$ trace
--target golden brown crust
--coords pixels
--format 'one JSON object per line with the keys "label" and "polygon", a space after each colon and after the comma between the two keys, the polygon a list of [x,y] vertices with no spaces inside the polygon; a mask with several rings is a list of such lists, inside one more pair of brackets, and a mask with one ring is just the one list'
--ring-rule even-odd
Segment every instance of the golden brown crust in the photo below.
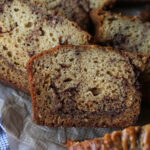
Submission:
{"label": "golden brown crust", "polygon": [[99,16],[98,14],[100,13],[104,13],[105,11],[97,9],[96,10],[92,10],[90,13],[90,16],[95,26],[95,41],[97,42],[98,37],[99,39],[99,35],[100,33],[102,37],[103,33],[103,29],[102,26],[103,16]]}
{"label": "golden brown crust", "polygon": [[121,131],[117,131],[112,133],[113,134],[106,134],[103,138],[99,138],[91,140],[88,140],[81,142],[68,141],[67,143],[68,147],[68,150],[105,150],[142,150],[149,150],[150,148],[150,125],[147,125],[143,127],[130,127],[125,129]]}
{"label": "golden brown crust", "polygon": [[[28,63],[28,70],[30,87],[31,97],[32,95],[33,110],[34,114],[33,119],[37,124],[42,125],[46,125],[50,127],[56,127],[61,126],[57,123],[58,117],[53,116],[52,118],[51,116],[51,120],[54,120],[55,123],[48,122],[46,123],[40,120],[38,116],[38,106],[36,103],[36,99],[35,86],[37,85],[34,85],[32,69],[32,64],[36,59],[41,57],[42,56],[47,54],[52,53],[59,50],[62,46],[58,46],[48,51],[45,51],[31,58]],[[114,124],[108,121],[110,118],[103,116],[100,122],[94,125],[96,127],[101,127],[99,126],[107,127],[111,126],[112,127],[120,127],[120,126],[124,127],[129,126],[129,121],[130,123],[130,124],[134,124],[136,121],[140,112],[140,101],[138,101],[136,105],[133,105],[122,114],[124,115],[119,115],[115,118],[114,119]],[[94,120],[89,121],[89,123],[86,123],[79,120],[73,120],[72,118],[68,119],[65,119],[59,118],[59,123],[62,124],[63,122],[63,126],[67,126],[66,127],[75,125],[78,126],[84,126],[88,127],[92,126]],[[131,118],[130,117],[131,120],[126,121],[126,118],[123,116],[126,116],[129,112],[130,114],[130,110],[134,110],[136,116],[134,116],[134,120]],[[146,55],[144,58],[143,56],[143,62],[141,67],[139,64],[139,68],[141,71],[143,70],[148,58]],[[92,45],[84,45],[86,46],[81,46],[86,48],[88,47],[91,48],[101,47],[100,46]],[[137,57],[137,55],[129,52],[126,52],[126,54],[132,58],[133,57]],[[72,47],[74,46],[70,45],[66,45],[65,47],[73,48]],[[109,47],[106,48],[111,51],[114,50],[113,48]],[[138,97],[142,97],[141,96],[140,92],[137,92]],[[116,121],[121,120],[123,121],[119,123]],[[114,51],[117,53],[122,53],[119,51]],[[76,46],[77,50],[79,46]],[[103,122],[107,122],[106,124]]]}

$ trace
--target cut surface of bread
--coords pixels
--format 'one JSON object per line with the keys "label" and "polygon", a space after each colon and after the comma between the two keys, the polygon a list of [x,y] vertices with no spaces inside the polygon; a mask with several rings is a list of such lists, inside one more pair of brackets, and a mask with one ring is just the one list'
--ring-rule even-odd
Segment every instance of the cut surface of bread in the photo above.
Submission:
{"label": "cut surface of bread", "polygon": [[67,18],[78,23],[83,29],[89,29],[90,25],[90,22],[89,11],[93,9],[98,8],[103,9],[109,6],[109,7],[117,0],[29,0],[33,3],[35,3],[41,6],[43,6],[47,8],[49,10],[55,10],[59,11],[64,14]]}
{"label": "cut surface of bread", "polygon": [[30,58],[31,57],[43,51],[43,50],[47,50],[58,45],[68,44],[78,45],[87,44],[91,37],[89,34],[81,30],[75,23],[68,21],[68,19],[53,11],[47,12],[33,4],[29,4],[28,1],[22,0],[5,0],[2,2],[0,2],[0,63],[1,61],[0,68],[0,80],[6,83],[11,84],[28,93],[29,91],[28,80],[26,68],[27,63]]}
{"label": "cut surface of bread", "polygon": [[99,138],[91,140],[88,140],[81,142],[68,141],[67,146],[68,144],[68,150],[149,150],[150,148],[150,124],[149,124],[142,127],[138,126],[136,127],[132,127],[134,126],[125,129],[121,131],[116,131],[111,134],[106,134],[103,138]]}
{"label": "cut surface of bread", "polygon": [[128,52],[118,52],[109,47],[92,46],[73,46],[63,46],[57,47],[49,51],[46,51],[32,58],[31,59],[28,64],[28,71],[30,82],[30,87],[32,98],[34,115],[33,119],[37,124],[52,127],[64,126],[69,127],[74,126],[79,127],[83,126],[88,127],[124,127],[133,124],[137,120],[140,110],[141,95],[139,91],[138,76],[140,71],[142,71],[146,65],[147,57],[135,55]]}
{"label": "cut surface of bread", "polygon": [[[105,45],[110,45],[117,49],[122,49],[137,53],[150,55],[150,23],[144,23],[137,17],[132,17],[122,16],[119,14],[112,13],[107,11],[97,10],[93,10],[91,13],[91,17],[95,25],[95,40]],[[150,63],[145,72],[145,79],[146,81],[150,81]]]}
{"label": "cut surface of bread", "polygon": [[150,41],[149,43],[150,35],[150,24],[148,23],[144,23],[137,17],[132,17],[122,16],[118,14],[112,13],[107,11],[97,10],[93,10],[91,13],[91,17],[94,23],[95,23],[96,29],[95,34],[96,40],[102,43],[107,43],[114,47],[118,49],[123,49],[128,50],[132,52],[136,52],[144,54],[150,54]]}

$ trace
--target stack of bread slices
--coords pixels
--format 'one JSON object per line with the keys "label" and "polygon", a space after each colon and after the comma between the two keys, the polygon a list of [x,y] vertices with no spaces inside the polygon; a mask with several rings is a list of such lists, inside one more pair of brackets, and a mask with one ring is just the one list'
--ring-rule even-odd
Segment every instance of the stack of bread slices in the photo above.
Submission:
{"label": "stack of bread slices", "polygon": [[[150,47],[150,23],[144,23],[137,17],[129,17],[107,11],[112,7],[116,0],[34,0],[4,0],[0,2],[0,80],[1,82],[31,95],[33,107],[33,120],[39,125],[54,127],[64,126],[65,127],[119,127],[123,128],[135,124],[140,113],[141,101],[141,86],[139,78],[142,72],[142,79],[149,84],[150,80],[150,65],[149,61]],[[91,22],[93,22],[95,30],[95,34],[93,37],[88,33],[93,31]]]}

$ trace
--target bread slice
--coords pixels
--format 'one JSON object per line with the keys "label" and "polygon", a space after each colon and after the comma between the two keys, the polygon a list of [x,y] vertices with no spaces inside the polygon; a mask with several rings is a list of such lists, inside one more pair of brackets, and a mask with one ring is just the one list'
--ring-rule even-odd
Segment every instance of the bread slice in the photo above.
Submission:
{"label": "bread slice", "polygon": [[96,31],[95,30],[96,35],[95,36],[96,40],[102,43],[107,43],[114,47],[118,49],[124,49],[128,50],[132,52],[136,52],[146,54],[150,54],[150,45],[149,41],[150,35],[150,24],[148,23],[144,23],[137,17],[133,17],[121,16],[120,14],[116,14],[111,12],[99,10],[93,10],[91,13],[91,17],[94,23],[95,23]]}
{"label": "bread slice", "polygon": [[68,141],[67,146],[68,144],[68,150],[149,150],[150,148],[150,124],[149,124],[142,127],[139,126],[135,127],[130,127],[125,129],[121,131],[116,131],[111,134],[106,134],[103,138],[99,138],[90,140],[86,140],[82,142],[80,142]]}
{"label": "bread slice", "polygon": [[55,46],[60,45],[67,44],[80,45],[89,43],[91,37],[88,33],[81,30],[75,23],[68,21],[68,19],[53,11],[46,12],[46,11],[34,5],[29,4],[27,0],[3,0],[5,1],[0,3],[0,50],[0,80],[4,82],[12,85],[19,88],[25,92],[29,93],[28,77],[27,75],[26,66],[29,59],[33,56],[43,51],[43,50],[47,50]]}
{"label": "bread slice", "polygon": [[116,0],[29,0],[33,3],[35,3],[41,6],[46,7],[46,9],[51,10],[55,10],[59,11],[69,18],[72,21],[74,21],[78,23],[82,28],[86,30],[90,28],[90,22],[89,11],[96,8],[104,9],[109,6],[110,8],[114,2],[115,3]]}
{"label": "bread slice", "polygon": [[[143,23],[139,18],[135,16],[136,17],[121,16],[120,14],[116,14],[111,12],[99,10],[93,10],[91,13],[91,17],[95,25],[95,38],[96,40],[104,45],[110,45],[117,49],[122,49],[142,54],[146,54],[150,55],[150,41],[149,43],[150,35],[150,23]],[[145,81],[150,81],[150,63],[145,72]]]}
{"label": "bread slice", "polygon": [[68,46],[63,46],[57,47],[49,51],[44,52],[30,59],[28,66],[28,72],[30,80],[30,87],[32,98],[34,115],[33,120],[40,125],[46,125],[50,127],[54,127],[63,126],[70,127],[74,126],[79,127],[83,126],[88,127],[125,127],[135,123],[140,112],[141,95],[138,89],[139,88],[138,79],[139,72],[143,70],[146,64],[147,58],[148,57],[135,55],[125,52],[118,52],[109,47],[92,46]]}

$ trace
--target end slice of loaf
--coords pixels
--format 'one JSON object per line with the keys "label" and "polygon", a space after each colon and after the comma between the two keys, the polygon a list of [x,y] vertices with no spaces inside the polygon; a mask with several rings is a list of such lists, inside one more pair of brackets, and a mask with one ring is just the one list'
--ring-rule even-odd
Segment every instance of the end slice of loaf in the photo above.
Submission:
{"label": "end slice of loaf", "polygon": [[125,127],[135,123],[140,112],[141,95],[139,91],[138,76],[140,71],[142,71],[146,65],[147,57],[137,55],[126,52],[118,52],[109,47],[89,46],[73,46],[63,46],[57,47],[49,51],[46,51],[30,59],[28,66],[28,72],[30,80],[30,86],[32,98],[34,115],[33,120],[40,125],[46,125],[50,127],[54,127],[63,126],[70,127],[74,126],[79,127],[83,126],[86,127]]}
{"label": "end slice of loaf", "polygon": [[[136,16],[134,17],[123,16],[119,14],[112,13],[107,11],[97,10],[93,10],[91,13],[91,17],[95,25],[95,38],[96,40],[104,45],[108,45],[112,46],[117,49],[122,49],[137,53],[150,55],[150,23],[144,23],[137,17]],[[150,81],[150,64],[149,64],[144,74],[145,74],[145,81]]]}
{"label": "end slice of loaf", "polygon": [[28,60],[33,56],[45,50],[47,50],[58,45],[70,44],[77,45],[87,44],[91,38],[91,37],[88,33],[81,30],[75,23],[71,22],[67,19],[59,14],[53,11],[48,12],[40,8],[35,5],[31,4],[24,0],[3,0],[5,1],[0,3],[0,63],[0,79],[1,81],[12,85],[28,93],[29,93],[28,78],[26,68]]}
{"label": "end slice of loaf", "polygon": [[116,131],[111,134],[106,134],[103,138],[99,138],[90,140],[86,140],[82,142],[78,142],[70,141],[67,142],[68,148],[68,150],[149,150],[150,148],[150,124],[149,124],[142,127],[138,126],[136,127],[132,127],[134,126],[125,129],[121,131]]}
{"label": "end slice of loaf", "polygon": [[69,20],[77,22],[83,29],[89,29],[90,25],[90,21],[89,12],[93,9],[98,8],[103,9],[109,6],[109,7],[117,0],[29,0],[33,3],[35,3],[41,6],[47,7],[46,8],[46,9],[51,10],[55,10],[59,11],[65,15]]}

